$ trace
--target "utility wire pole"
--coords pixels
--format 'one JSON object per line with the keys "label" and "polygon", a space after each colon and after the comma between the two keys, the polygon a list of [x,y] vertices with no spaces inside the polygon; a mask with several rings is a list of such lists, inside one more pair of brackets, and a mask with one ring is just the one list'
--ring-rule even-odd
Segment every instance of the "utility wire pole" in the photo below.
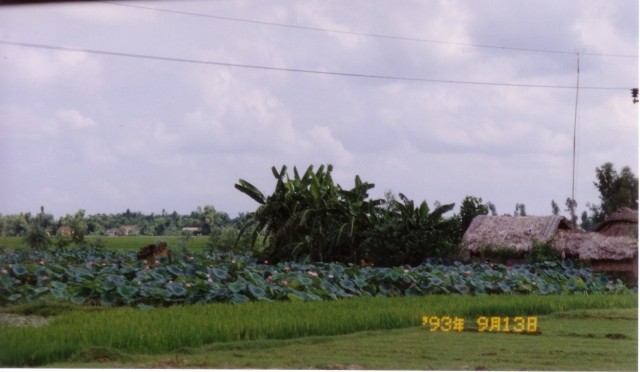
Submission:
{"label": "utility wire pole", "polygon": [[[576,162],[576,140],[577,124],[578,102],[579,94],[580,60],[580,54],[578,51],[577,56],[577,72],[576,91],[575,98],[574,117],[573,140],[573,149],[572,172],[572,183],[571,198],[571,202],[576,208],[575,193],[575,184]],[[573,221],[575,221],[575,216],[571,216]],[[574,228],[576,227],[574,222]]]}

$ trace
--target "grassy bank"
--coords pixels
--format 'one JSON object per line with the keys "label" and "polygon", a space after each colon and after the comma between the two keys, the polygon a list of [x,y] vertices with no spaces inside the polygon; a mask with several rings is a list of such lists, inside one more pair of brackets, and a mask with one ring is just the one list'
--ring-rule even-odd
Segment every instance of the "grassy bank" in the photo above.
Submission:
{"label": "grassy bank", "polygon": [[[356,298],[347,300],[316,302],[253,302],[241,305],[221,304],[181,306],[144,311],[130,308],[73,312],[62,314],[46,325],[36,328],[24,328],[0,326],[0,366],[33,366],[62,361],[91,348],[101,348],[136,354],[160,354],[182,349],[198,347],[210,344],[262,340],[279,340],[313,336],[331,336],[366,331],[396,329],[420,326],[422,315],[462,316],[471,324],[476,316],[498,316],[541,315],[580,309],[637,308],[637,295],[543,296],[499,296],[438,296],[379,298]],[[545,333],[545,325],[541,324],[540,329]]]}

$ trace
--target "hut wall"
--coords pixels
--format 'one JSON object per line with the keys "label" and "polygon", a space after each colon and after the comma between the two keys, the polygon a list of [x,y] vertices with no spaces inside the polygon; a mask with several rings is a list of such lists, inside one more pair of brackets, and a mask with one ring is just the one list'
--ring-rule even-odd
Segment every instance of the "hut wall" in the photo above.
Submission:
{"label": "hut wall", "polygon": [[637,286],[638,282],[638,258],[636,255],[633,259],[617,260],[605,260],[591,261],[590,266],[594,272],[602,272],[616,275],[622,279],[626,284],[630,285]]}

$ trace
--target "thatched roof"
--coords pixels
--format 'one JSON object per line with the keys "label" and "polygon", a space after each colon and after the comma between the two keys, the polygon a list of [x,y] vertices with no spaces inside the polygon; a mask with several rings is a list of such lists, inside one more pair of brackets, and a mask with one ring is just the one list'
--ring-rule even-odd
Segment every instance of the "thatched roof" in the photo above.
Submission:
{"label": "thatched roof", "polygon": [[637,239],[627,236],[609,236],[594,232],[589,233],[574,231],[558,231],[551,243],[568,257],[574,257],[583,260],[620,260],[632,258],[638,254],[638,243]]}
{"label": "thatched roof", "polygon": [[613,213],[603,222],[596,227],[593,231],[610,236],[625,236],[638,237],[638,211],[628,208],[620,208]]}
{"label": "thatched roof", "polygon": [[494,216],[482,215],[474,218],[463,237],[463,243],[469,251],[476,252],[488,246],[507,247],[520,252],[528,251],[531,247],[533,241],[537,241],[545,243],[550,241],[556,234],[559,229],[567,230],[571,229],[570,222],[565,218],[561,216],[520,216],[516,217],[506,216]]}

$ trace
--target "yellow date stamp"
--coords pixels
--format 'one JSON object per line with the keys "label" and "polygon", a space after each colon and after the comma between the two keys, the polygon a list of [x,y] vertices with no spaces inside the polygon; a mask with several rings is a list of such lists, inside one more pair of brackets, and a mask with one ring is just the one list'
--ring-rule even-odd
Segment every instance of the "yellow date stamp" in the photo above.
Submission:
{"label": "yellow date stamp", "polygon": [[[480,316],[474,319],[477,327],[469,329],[469,331],[475,331],[483,333],[538,333],[538,316],[517,316],[513,317],[497,316]],[[444,316],[426,315],[422,317],[422,326],[426,328],[431,332],[460,332],[465,331],[465,318],[454,316]]]}
{"label": "yellow date stamp", "polygon": [[428,327],[430,332],[438,332],[436,331],[448,332],[453,331],[460,332],[464,330],[464,318],[459,317],[441,316],[426,316],[426,315],[422,317],[422,326]]}
{"label": "yellow date stamp", "polygon": [[478,327],[478,332],[503,332],[507,333],[511,332],[516,333],[536,333],[538,330],[538,316],[522,316],[510,317],[490,316],[492,317],[485,316],[481,316],[475,319]]}

